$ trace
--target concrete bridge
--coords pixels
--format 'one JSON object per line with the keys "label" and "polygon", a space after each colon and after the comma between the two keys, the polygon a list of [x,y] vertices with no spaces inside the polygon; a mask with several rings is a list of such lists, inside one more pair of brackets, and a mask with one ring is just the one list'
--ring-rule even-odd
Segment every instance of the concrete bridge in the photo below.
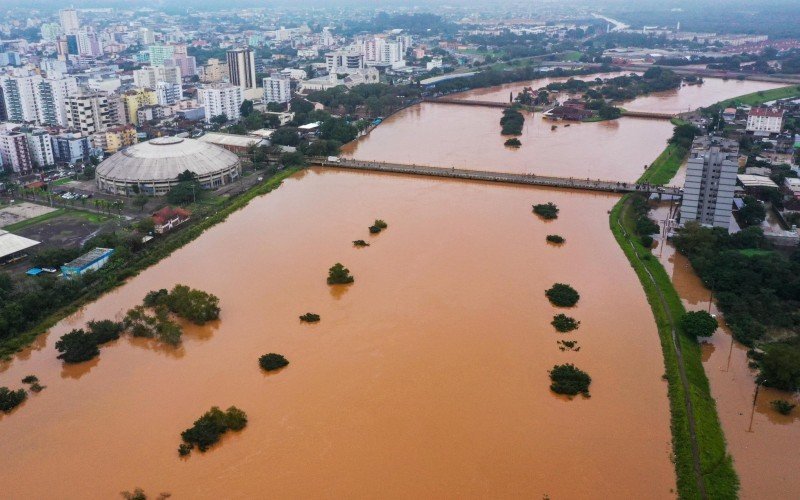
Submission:
{"label": "concrete bridge", "polygon": [[424,98],[422,101],[427,102],[443,104],[450,104],[470,106],[488,107],[497,108],[507,108],[511,106],[511,103],[492,101],[471,100],[452,98],[454,97],[441,97],[437,98]]}
{"label": "concrete bridge", "polygon": [[623,117],[634,117],[654,119],[670,120],[678,115],[667,113],[661,112],[639,111],[625,110],[621,112]]}
{"label": "concrete bridge", "polygon": [[539,186],[619,193],[637,192],[644,193],[659,193],[663,194],[681,196],[682,192],[679,188],[658,186],[591,179],[569,178],[536,175],[461,169],[356,160],[342,158],[332,163],[323,157],[309,159],[310,163],[317,166],[392,173],[493,182],[510,184]]}

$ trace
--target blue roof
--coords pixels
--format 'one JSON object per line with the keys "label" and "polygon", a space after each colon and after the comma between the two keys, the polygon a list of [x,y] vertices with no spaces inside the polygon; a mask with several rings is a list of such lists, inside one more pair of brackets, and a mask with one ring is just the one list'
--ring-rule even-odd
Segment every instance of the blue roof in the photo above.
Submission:
{"label": "blue roof", "polygon": [[43,272],[42,269],[38,268],[31,268],[25,273],[28,275],[32,276],[36,276],[42,273]]}

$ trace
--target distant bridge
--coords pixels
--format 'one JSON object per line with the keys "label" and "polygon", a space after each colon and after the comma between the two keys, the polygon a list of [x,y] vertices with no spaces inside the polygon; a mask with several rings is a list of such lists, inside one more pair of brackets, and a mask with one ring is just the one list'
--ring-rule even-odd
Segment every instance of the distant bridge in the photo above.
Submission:
{"label": "distant bridge", "polygon": [[[460,99],[452,97],[440,97],[438,98],[426,98],[422,101],[432,103],[482,107],[503,108],[511,107],[511,103],[494,101],[472,100]],[[634,117],[670,120],[676,116],[670,113],[642,111],[634,111],[624,110],[621,115],[628,117]]]}
{"label": "distant bridge", "polygon": [[589,179],[569,178],[522,174],[426,166],[347,159],[342,158],[335,162],[328,161],[323,157],[308,159],[312,165],[337,168],[439,177],[524,185],[552,187],[618,193],[638,192],[643,193],[659,193],[669,195],[682,196],[681,189],[674,187],[664,187],[651,185]]}
{"label": "distant bridge", "polygon": [[497,108],[507,108],[511,106],[511,103],[507,103],[494,101],[468,100],[449,97],[441,97],[437,98],[424,98],[423,101],[427,102],[443,104],[450,104],[470,106],[488,107]]}

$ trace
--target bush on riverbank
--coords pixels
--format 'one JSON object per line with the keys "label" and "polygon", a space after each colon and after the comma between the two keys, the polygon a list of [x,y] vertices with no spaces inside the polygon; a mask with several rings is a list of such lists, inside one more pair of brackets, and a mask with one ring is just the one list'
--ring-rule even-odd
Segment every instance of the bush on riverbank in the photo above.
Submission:
{"label": "bush on riverbank", "polygon": [[288,360],[283,356],[279,354],[273,353],[269,353],[264,355],[259,358],[259,364],[263,370],[268,371],[272,371],[277,370],[286,366],[289,364]]}
{"label": "bush on riverbank", "polygon": [[27,395],[24,389],[19,389],[15,391],[11,390],[7,387],[0,387],[0,410],[4,413],[9,413],[26,399]]}
{"label": "bush on riverbank", "polygon": [[564,314],[558,314],[553,317],[553,321],[551,323],[557,331],[564,333],[569,332],[575,330],[579,328],[580,322],[571,317],[567,316]]}
{"label": "bush on riverbank", "polygon": [[552,220],[557,218],[559,210],[557,206],[551,202],[546,203],[533,205],[533,212],[543,218],[547,220]]}
{"label": "bush on riverbank", "polygon": [[545,291],[545,294],[552,304],[561,307],[572,307],[577,303],[580,297],[579,293],[573,288],[570,285],[561,283],[556,283],[549,289]]}
{"label": "bush on riverbank", "polygon": [[692,311],[684,314],[680,321],[680,325],[684,332],[693,337],[707,337],[712,335],[716,330],[718,326],[717,320],[705,311]]}
{"label": "bush on riverbank", "polygon": [[99,355],[98,345],[95,336],[81,329],[73,329],[72,331],[62,336],[55,344],[55,349],[61,353],[56,357],[67,363],[72,364],[78,363],[90,360]]}
{"label": "bush on riverbank", "polygon": [[549,373],[551,381],[550,389],[557,394],[563,394],[571,396],[581,394],[585,397],[590,397],[589,388],[591,381],[591,377],[585,372],[579,369],[572,364],[555,365]]}
{"label": "bush on riverbank", "polygon": [[350,275],[349,270],[340,263],[337,263],[329,269],[329,275],[326,282],[330,285],[347,284],[354,282],[354,277]]}
{"label": "bush on riverbank", "polygon": [[518,106],[513,106],[504,110],[500,122],[502,135],[521,135],[524,124],[525,118],[519,110]]}
{"label": "bush on riverbank", "polygon": [[222,435],[230,430],[239,431],[247,425],[247,417],[245,412],[233,406],[224,412],[217,407],[213,407],[196,421],[191,428],[187,429],[181,433],[181,437],[184,442],[179,448],[179,454],[183,456],[188,455],[193,448],[197,447],[201,452],[205,452],[209,447],[218,442]]}
{"label": "bush on riverbank", "polygon": [[551,243],[558,244],[562,244],[565,242],[565,238],[559,235],[547,235],[546,237],[546,241]]}
{"label": "bush on riverbank", "polygon": [[311,323],[319,322],[321,317],[317,314],[311,313],[309,312],[299,317],[301,321]]}

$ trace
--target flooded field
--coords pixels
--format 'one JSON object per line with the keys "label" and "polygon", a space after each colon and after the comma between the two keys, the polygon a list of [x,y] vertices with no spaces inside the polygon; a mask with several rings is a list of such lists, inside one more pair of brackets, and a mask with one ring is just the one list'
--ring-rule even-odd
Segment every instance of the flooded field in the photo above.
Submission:
{"label": "flooded field", "polygon": [[[520,148],[504,147],[505,137],[500,134],[501,109],[441,104],[425,103],[404,110],[390,117],[367,136],[346,146],[342,154],[357,159],[508,172],[632,182],[642,175],[645,167],[661,153],[674,128],[668,120],[625,118],[608,122],[586,123],[553,122],[542,118],[541,113],[527,113]],[[707,79],[703,86],[685,86],[678,90],[646,96],[624,104],[626,109],[677,113],[689,106],[694,108],[739,95],[776,87],[768,83],[731,80]],[[542,86],[552,81],[546,80],[475,90],[457,94],[458,99],[506,101],[510,92],[519,92],[525,85]]]}
{"label": "flooded field", "polygon": [[[35,373],[47,388],[0,421],[0,476],[6,498],[113,498],[118,492],[139,485],[152,495],[167,490],[176,498],[281,496],[286,497],[388,497],[529,498],[674,497],[666,387],[655,325],[637,279],[607,228],[607,212],[618,199],[613,196],[410,177],[312,170],[288,180],[282,188],[257,200],[173,255],[59,325],[0,373],[0,384],[16,387],[23,376]],[[221,298],[222,320],[205,328],[189,328],[179,350],[122,339],[103,348],[99,360],[64,368],[52,346],[59,336],[93,318],[119,317],[148,291],[180,282],[212,292]],[[212,405],[241,407],[249,414],[249,426],[207,453],[178,458],[179,433]],[[592,375],[591,398],[568,401],[549,392],[548,368],[572,361]],[[581,294],[579,305],[568,313],[582,321],[579,331],[558,335],[549,323],[558,310],[550,305],[542,292],[557,280],[572,284]],[[351,287],[333,290],[324,283],[328,267],[341,260],[357,279]],[[263,375],[256,359],[265,352],[283,353],[292,363],[277,374]],[[532,202],[555,201],[562,210],[557,220],[546,224],[530,212]],[[389,230],[370,238],[366,228],[377,216],[389,222]],[[579,341],[580,352],[560,352],[555,342],[569,337]],[[308,310],[322,315],[318,325],[302,325],[296,317]],[[559,249],[544,242],[548,233],[562,234],[568,242]],[[353,248],[351,241],[362,237],[372,244],[366,249]]]}
{"label": "flooded field", "polygon": [[[748,367],[747,348],[734,341],[727,326],[721,320],[721,328],[703,344],[703,361],[728,444],[728,451],[733,455],[741,483],[741,498],[754,500],[765,498],[784,499],[800,497],[800,480],[796,473],[800,468],[800,456],[797,452],[797,445],[800,441],[800,417],[796,414],[788,416],[779,415],[769,404],[776,399],[793,399],[800,407],[800,397],[768,388],[760,388],[756,404],[753,408],[756,371]],[[694,272],[687,258],[675,251],[671,244],[655,250],[668,272],[687,310],[705,310],[722,317],[714,302],[709,306],[711,295]],[[667,217],[668,209],[666,205],[653,212],[653,217],[662,220]]]}

